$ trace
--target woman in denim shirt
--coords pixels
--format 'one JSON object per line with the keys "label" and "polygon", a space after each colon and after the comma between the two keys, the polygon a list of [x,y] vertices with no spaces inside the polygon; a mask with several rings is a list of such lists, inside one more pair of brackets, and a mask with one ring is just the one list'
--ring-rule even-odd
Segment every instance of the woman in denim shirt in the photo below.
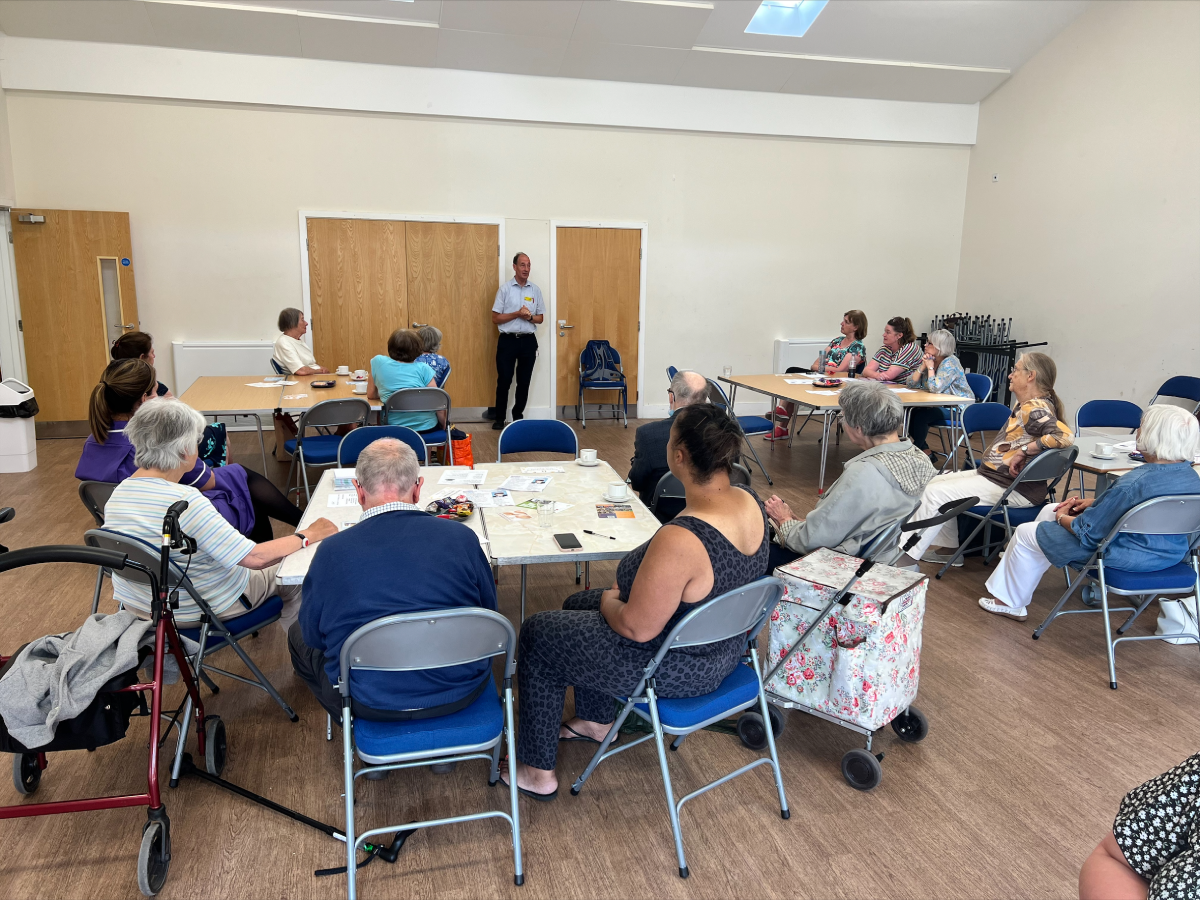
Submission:
{"label": "woman in denim shirt", "polygon": [[[925,353],[921,366],[906,378],[907,386],[932,393],[953,395],[973,399],[974,394],[967,380],[965,370],[955,355],[956,341],[952,333],[945,330],[937,330],[930,334],[924,347]],[[914,445],[934,461],[935,455],[926,444],[929,428],[947,422],[941,407],[918,407],[911,410],[908,434]]]}
{"label": "woman in denim shirt", "polygon": [[[1086,563],[1123,515],[1142,502],[1167,495],[1200,494],[1200,477],[1191,465],[1200,448],[1200,426],[1194,416],[1175,406],[1151,406],[1143,415],[1137,434],[1137,446],[1147,463],[1124,474],[1098,499],[1071,498],[1055,506],[1047,505],[1034,522],[1018,526],[1001,563],[985,584],[991,595],[978,601],[983,610],[1024,620],[1027,607],[1043,573],[1052,565],[1059,568]],[[1134,572],[1158,571],[1182,561],[1189,551],[1189,541],[1185,536],[1128,534],[1119,534],[1105,552],[1105,565]]]}

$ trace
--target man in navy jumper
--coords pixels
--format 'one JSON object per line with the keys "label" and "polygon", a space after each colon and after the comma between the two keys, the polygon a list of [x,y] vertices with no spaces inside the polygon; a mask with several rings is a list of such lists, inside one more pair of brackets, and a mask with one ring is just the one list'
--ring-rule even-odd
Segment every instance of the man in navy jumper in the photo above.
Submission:
{"label": "man in navy jumper", "polygon": [[[429,515],[416,506],[423,482],[414,450],[402,442],[391,438],[377,440],[364,449],[357,460],[355,486],[363,513],[355,526],[323,541],[305,578],[299,620],[289,629],[289,648],[294,669],[336,721],[340,721],[339,656],[344,640],[360,626],[386,615],[458,607],[498,608],[492,573],[475,533],[463,524]],[[354,714],[364,718],[391,721],[441,716],[463,709],[493,685],[490,664],[487,660],[452,667],[412,672],[357,672],[353,674]]]}

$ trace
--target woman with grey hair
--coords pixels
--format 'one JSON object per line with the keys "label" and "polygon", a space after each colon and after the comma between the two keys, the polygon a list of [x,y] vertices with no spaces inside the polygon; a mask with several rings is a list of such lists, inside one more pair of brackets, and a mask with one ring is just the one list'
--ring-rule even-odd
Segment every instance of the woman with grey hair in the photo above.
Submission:
{"label": "woman with grey hair", "polygon": [[327,374],[330,370],[319,365],[316,360],[312,350],[301,339],[308,330],[308,324],[301,310],[294,308],[285,308],[280,312],[277,324],[281,333],[274,342],[273,360],[288,374],[295,375]]}
{"label": "woman with grey hair", "polygon": [[[839,399],[842,421],[849,440],[863,452],[846,462],[843,472],[805,519],[797,519],[785,502],[775,495],[765,502],[765,509],[777,527],[780,546],[772,545],[771,569],[825,546],[856,556],[878,535],[917,508],[924,488],[936,472],[930,462],[910,441],[899,439],[904,412],[897,395],[878,382],[852,381],[842,389]],[[876,560],[892,563],[899,554],[898,542],[891,548],[876,548]]]}
{"label": "woman with grey hair", "polygon": [[[1056,505],[1047,504],[1034,521],[1018,526],[1000,563],[986,583],[990,596],[979,599],[979,606],[990,612],[1024,621],[1033,594],[1043,574],[1052,566],[1060,568],[1086,562],[1124,514],[1140,503],[1163,495],[1200,494],[1200,477],[1192,467],[1194,458],[1200,453],[1200,424],[1188,411],[1178,407],[1157,404],[1145,410],[1135,442],[1146,463],[1122,475],[1097,499],[1070,498]],[[1183,561],[1189,550],[1189,542],[1184,536],[1121,534],[1112,541],[1105,553],[1105,565],[1133,572],[1157,571]]]}
{"label": "woman with grey hair", "polygon": [[[925,353],[920,367],[907,377],[906,384],[910,387],[938,394],[948,394],[970,399],[974,399],[974,394],[967,380],[965,371],[955,354],[956,342],[952,333],[946,330],[936,330],[929,335],[924,347]],[[933,460],[937,457],[927,444],[927,438],[930,427],[946,424],[944,409],[937,407],[918,407],[911,410],[908,433],[915,446]]]}
{"label": "woman with grey hair", "polygon": [[433,370],[437,387],[442,387],[450,372],[451,367],[449,361],[440,352],[443,339],[443,332],[433,325],[424,325],[415,330],[422,342],[423,351],[415,361],[425,363]]}
{"label": "woman with grey hair", "polygon": [[[280,586],[276,580],[278,564],[285,557],[338,531],[329,519],[318,519],[302,533],[257,543],[243,536],[218,513],[209,500],[197,489],[179,484],[180,478],[195,465],[199,438],[205,423],[204,416],[177,399],[160,399],[142,404],[126,425],[123,435],[134,446],[137,469],[115,488],[105,507],[105,529],[140,539],[156,549],[160,546],[164,516],[171,505],[182,500],[189,504],[179,519],[181,530],[197,542],[196,553],[186,556],[173,550],[171,556],[220,619],[237,617],[277,594],[285,601],[280,622],[285,631],[299,614],[300,586]],[[148,616],[150,609],[149,588],[113,574],[114,596],[125,607]],[[179,621],[197,622],[200,611],[185,593],[180,595]]]}

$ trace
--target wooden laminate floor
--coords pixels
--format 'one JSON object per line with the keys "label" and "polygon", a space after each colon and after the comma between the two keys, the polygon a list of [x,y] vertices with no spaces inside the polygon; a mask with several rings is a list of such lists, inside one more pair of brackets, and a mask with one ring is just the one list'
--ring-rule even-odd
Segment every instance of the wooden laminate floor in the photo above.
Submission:
{"label": "wooden laminate floor", "polygon": [[[359,875],[360,893],[367,898],[449,897],[588,898],[1074,897],[1079,865],[1110,825],[1124,792],[1195,752],[1200,741],[1200,652],[1153,641],[1122,646],[1118,652],[1119,692],[1107,686],[1100,622],[1093,616],[1067,617],[1034,643],[1029,636],[1057,596],[1062,577],[1050,572],[1025,624],[983,613],[976,605],[988,570],[977,559],[930,586],[918,704],[932,728],[920,745],[903,744],[887,729],[874,748],[885,753],[883,784],[866,795],[852,790],[840,777],[839,760],[861,738],[830,723],[793,713],[778,746],[793,817],[781,820],[768,768],[761,768],[686,805],[681,817],[692,877],[679,880],[655,753],[646,745],[603,765],[577,798],[565,789],[591,756],[587,746],[564,745],[559,757],[561,797],[551,804],[521,800],[527,883],[514,887],[508,834],[498,819],[426,831],[409,839],[395,865],[377,861]],[[166,789],[174,855],[163,898],[256,897],[317,898],[345,896],[345,877],[314,878],[313,869],[344,863],[343,844],[196,779]],[[227,778],[323,821],[341,826],[341,744],[325,741],[325,716],[290,669],[284,634],[274,625],[250,644],[254,656],[301,716],[292,725],[265,694],[231,682],[206,703],[229,727]],[[138,897],[134,865],[145,812],[137,808],[0,822],[0,894],[8,898]],[[0,528],[0,540],[11,548],[78,541],[92,522],[77,498],[73,470],[82,441],[39,441],[39,467],[29,474],[0,475],[0,504],[17,508],[17,520]],[[0,650],[8,652],[35,636],[75,628],[87,611],[95,574],[81,566],[52,565],[0,575]],[[484,763],[471,763],[446,776],[419,769],[359,786],[360,823],[397,823],[508,802],[506,793],[487,787]],[[128,739],[97,751],[52,755],[37,801],[145,789],[145,721],[137,719]],[[670,757],[678,794],[754,757],[735,737],[701,732]],[[818,446],[808,434],[791,449],[757,444],[775,479],[774,489],[800,513],[814,505]],[[530,611],[557,607],[575,588],[571,564],[530,567]],[[583,441],[624,472],[635,432],[602,420],[581,433]],[[515,618],[519,601],[519,569],[500,573],[500,609]],[[494,459],[495,432],[471,425],[477,460]],[[258,466],[257,441],[234,435],[235,461]],[[831,459],[831,480],[841,465],[855,451],[844,444]],[[613,578],[614,564],[594,565],[594,584]],[[1,785],[2,803],[19,802],[15,791]],[[1152,612],[1134,630],[1140,634],[1154,629]],[[268,474],[282,484],[285,466]],[[769,490],[756,470],[755,489]]]}

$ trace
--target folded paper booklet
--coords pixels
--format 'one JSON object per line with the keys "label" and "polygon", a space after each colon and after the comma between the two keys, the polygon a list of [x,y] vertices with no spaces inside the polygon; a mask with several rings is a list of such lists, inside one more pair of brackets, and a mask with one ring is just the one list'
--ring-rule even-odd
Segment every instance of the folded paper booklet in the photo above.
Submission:
{"label": "folded paper booklet", "polygon": [[814,384],[814,379],[789,379],[785,378],[785,383],[795,385],[809,385]]}
{"label": "folded paper booklet", "polygon": [[532,474],[544,474],[565,473],[565,469],[560,466],[530,466],[522,468],[522,473],[529,475]]}
{"label": "folded paper booklet", "polygon": [[632,519],[636,517],[630,504],[597,504],[596,507],[598,518],[603,519],[611,518],[626,519]]}
{"label": "folded paper booklet", "polygon": [[442,485],[480,485],[486,480],[487,474],[486,470],[459,468],[451,468],[442,474],[438,483]]}
{"label": "folded paper booklet", "polygon": [[527,492],[541,492],[550,484],[550,476],[519,475],[510,475],[501,486],[503,489]]}
{"label": "folded paper booklet", "polygon": [[333,489],[335,492],[346,491],[354,491],[353,476],[343,477],[335,476],[333,480]]}
{"label": "folded paper booklet", "polygon": [[502,506],[514,506],[515,502],[506,490],[502,489],[494,490],[469,490],[465,492],[466,498],[472,502],[477,508],[486,508]]}
{"label": "folded paper booklet", "polygon": [[351,507],[358,507],[358,501],[356,493],[342,492],[330,493],[327,503],[328,508]]}

